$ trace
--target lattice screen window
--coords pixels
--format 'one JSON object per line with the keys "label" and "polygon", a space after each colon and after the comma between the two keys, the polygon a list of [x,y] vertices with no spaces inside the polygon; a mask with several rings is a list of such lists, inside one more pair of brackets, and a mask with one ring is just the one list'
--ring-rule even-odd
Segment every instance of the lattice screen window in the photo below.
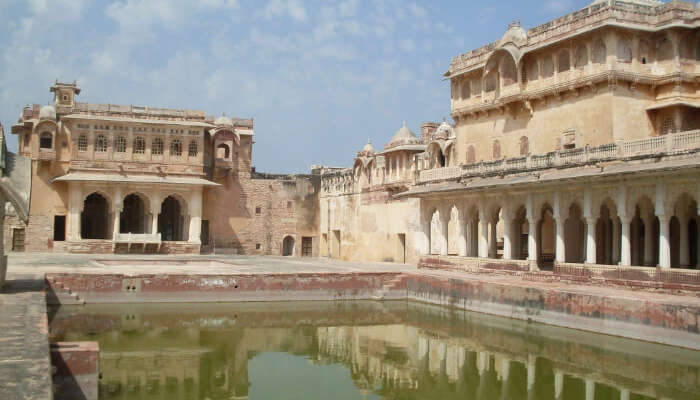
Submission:
{"label": "lattice screen window", "polygon": [[122,153],[126,152],[127,142],[126,138],[122,136],[118,136],[115,145],[115,151],[121,153]]}
{"label": "lattice screen window", "polygon": [[81,152],[87,151],[88,146],[88,142],[87,135],[83,134],[79,136],[78,141],[78,151],[83,151]]}
{"label": "lattice screen window", "polygon": [[96,137],[95,150],[95,151],[100,152],[106,152],[108,147],[107,138],[103,135],[99,135]]}
{"label": "lattice screen window", "polygon": [[143,137],[136,137],[134,140],[133,149],[133,153],[136,154],[144,154],[145,152],[145,141]]}

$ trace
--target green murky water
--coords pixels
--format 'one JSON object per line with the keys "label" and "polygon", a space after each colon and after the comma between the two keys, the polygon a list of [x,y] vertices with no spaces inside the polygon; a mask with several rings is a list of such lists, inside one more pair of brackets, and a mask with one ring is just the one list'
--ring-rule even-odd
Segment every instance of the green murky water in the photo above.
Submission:
{"label": "green murky water", "polygon": [[165,305],[94,305],[82,307],[64,306],[50,314],[51,337],[55,341],[98,341],[100,346],[100,399],[475,399],[483,400],[538,399],[592,400],[597,399],[700,399],[700,352],[640,342],[406,302],[305,302],[301,303],[268,303]]}

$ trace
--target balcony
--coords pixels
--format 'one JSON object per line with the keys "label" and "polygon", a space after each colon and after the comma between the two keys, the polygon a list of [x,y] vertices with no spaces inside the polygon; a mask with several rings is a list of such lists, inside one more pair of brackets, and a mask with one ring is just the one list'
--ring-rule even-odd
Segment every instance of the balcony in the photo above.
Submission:
{"label": "balcony", "polygon": [[56,151],[52,148],[40,148],[38,154],[38,160],[45,161],[55,161],[56,159]]}
{"label": "balcony", "polygon": [[558,151],[542,154],[523,157],[503,159],[435,169],[419,171],[418,183],[422,184],[480,176],[498,175],[550,168],[583,165],[594,162],[613,160],[620,160],[650,156],[675,154],[700,148],[700,130],[693,130],[674,134],[624,142],[607,144],[595,147],[588,147]]}

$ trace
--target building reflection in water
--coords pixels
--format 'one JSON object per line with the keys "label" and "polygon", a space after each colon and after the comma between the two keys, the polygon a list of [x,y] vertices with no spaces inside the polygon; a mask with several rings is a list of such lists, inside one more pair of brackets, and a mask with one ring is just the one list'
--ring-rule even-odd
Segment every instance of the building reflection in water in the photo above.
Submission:
{"label": "building reflection in water", "polygon": [[[700,389],[700,353],[692,351],[470,313],[451,313],[445,309],[410,303],[347,302],[343,303],[310,303],[207,305],[159,305],[62,307],[51,319],[52,340],[91,340],[100,342],[101,399],[247,399],[249,394],[249,361],[260,353],[283,352],[306,357],[317,365],[340,364],[345,366],[359,393],[372,394],[387,399],[567,399],[660,399],[696,399]],[[257,382],[265,381],[266,377],[258,377]]]}

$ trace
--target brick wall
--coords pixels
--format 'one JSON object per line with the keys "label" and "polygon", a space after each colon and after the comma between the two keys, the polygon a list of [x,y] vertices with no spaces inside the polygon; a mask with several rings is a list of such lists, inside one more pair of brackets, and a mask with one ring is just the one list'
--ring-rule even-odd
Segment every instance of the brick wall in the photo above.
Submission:
{"label": "brick wall", "polygon": [[25,251],[30,252],[43,252],[52,250],[53,242],[53,222],[52,217],[40,215],[30,215],[27,225],[16,216],[8,216],[5,218],[4,231],[4,242],[6,251],[12,251],[13,237],[13,229],[25,229]]}

